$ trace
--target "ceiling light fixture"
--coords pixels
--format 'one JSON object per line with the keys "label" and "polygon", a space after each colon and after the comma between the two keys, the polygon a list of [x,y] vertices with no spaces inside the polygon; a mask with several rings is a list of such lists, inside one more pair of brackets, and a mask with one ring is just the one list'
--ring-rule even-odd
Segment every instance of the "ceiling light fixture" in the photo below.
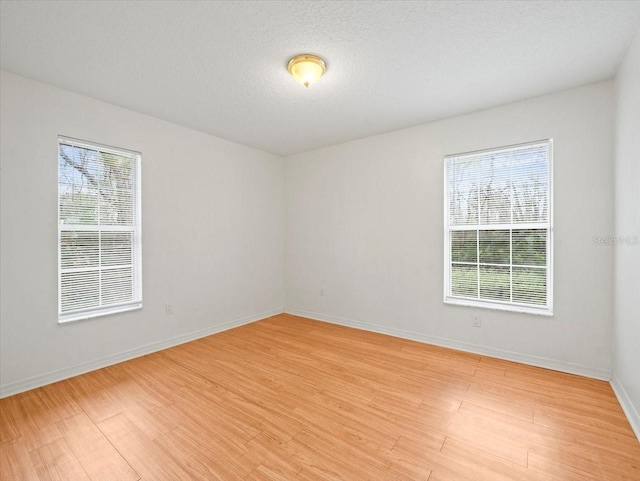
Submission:
{"label": "ceiling light fixture", "polygon": [[318,56],[309,54],[304,54],[295,56],[289,60],[287,67],[289,72],[297,82],[307,87],[319,80],[326,70],[326,64],[323,59]]}

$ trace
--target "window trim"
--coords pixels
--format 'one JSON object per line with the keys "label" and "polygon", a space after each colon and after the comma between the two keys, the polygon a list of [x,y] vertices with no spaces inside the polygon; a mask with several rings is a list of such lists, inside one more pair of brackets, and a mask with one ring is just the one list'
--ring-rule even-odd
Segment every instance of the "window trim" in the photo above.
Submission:
{"label": "window trim", "polygon": [[[443,303],[451,305],[482,308],[546,316],[553,316],[553,294],[554,290],[553,281],[553,263],[554,214],[553,182],[554,158],[554,142],[553,138],[515,144],[494,148],[490,148],[456,154],[446,154],[443,159],[444,241],[444,276]],[[547,305],[539,307],[508,301],[474,299],[452,296],[450,283],[451,269],[451,259],[450,236],[451,230],[449,212],[449,194],[447,174],[447,160],[453,157],[462,158],[488,153],[497,153],[524,149],[545,144],[549,146],[549,163],[548,196],[549,206],[548,211],[549,223],[546,246],[547,264],[546,270],[547,294]],[[520,226],[520,224],[491,224],[492,229],[507,226],[511,229],[515,225]],[[473,230],[479,229],[484,226],[479,224],[473,226]]]}
{"label": "window trim", "polygon": [[[128,149],[115,147],[95,142],[87,141],[63,135],[58,135],[56,145],[57,149],[56,154],[58,161],[57,179],[58,185],[56,194],[57,212],[57,277],[58,325],[141,309],[143,305],[142,252],[142,233],[141,182],[142,156],[141,152]],[[62,313],[62,275],[61,234],[62,230],[71,231],[76,229],[61,229],[60,218],[60,179],[59,150],[61,144],[115,154],[126,154],[132,156],[135,164],[135,207],[135,221],[132,229],[124,229],[113,226],[113,231],[121,230],[134,232],[134,241],[132,267],[134,278],[134,288],[139,290],[139,296],[130,302],[80,309],[67,313]],[[83,230],[102,230],[95,225],[90,224],[83,226]]]}

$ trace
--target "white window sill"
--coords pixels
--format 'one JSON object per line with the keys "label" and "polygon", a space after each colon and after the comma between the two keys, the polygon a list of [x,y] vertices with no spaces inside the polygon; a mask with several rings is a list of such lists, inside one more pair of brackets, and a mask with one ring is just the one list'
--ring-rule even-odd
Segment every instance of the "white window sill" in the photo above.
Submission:
{"label": "white window sill", "polygon": [[97,317],[121,313],[141,309],[142,307],[142,302],[138,303],[122,306],[117,306],[106,308],[77,313],[72,313],[64,315],[59,315],[58,323],[61,324],[91,319]]}
{"label": "white window sill", "polygon": [[447,297],[444,301],[445,304],[455,305],[469,307],[478,307],[487,309],[507,311],[530,314],[545,316],[552,317],[554,312],[549,308],[545,306],[541,307],[530,307],[511,304],[477,300],[460,298]]}

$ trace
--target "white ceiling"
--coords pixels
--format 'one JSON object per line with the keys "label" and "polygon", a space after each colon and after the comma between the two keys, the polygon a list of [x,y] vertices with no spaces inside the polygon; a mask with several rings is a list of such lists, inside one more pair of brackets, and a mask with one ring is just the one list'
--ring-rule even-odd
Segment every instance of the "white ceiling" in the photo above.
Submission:
{"label": "white ceiling", "polygon": [[[25,1],[1,1],[0,68],[260,149],[285,155],[397,129],[612,77],[640,23],[640,1],[436,1],[211,1],[207,2]],[[287,75],[286,62],[297,53],[312,53],[324,56],[329,68],[320,82],[306,90]]]}

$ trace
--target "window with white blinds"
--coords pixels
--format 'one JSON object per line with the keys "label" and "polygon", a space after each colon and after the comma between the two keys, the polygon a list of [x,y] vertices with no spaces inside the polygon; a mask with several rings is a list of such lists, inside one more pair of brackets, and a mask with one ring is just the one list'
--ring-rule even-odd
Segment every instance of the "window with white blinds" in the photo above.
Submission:
{"label": "window with white blinds", "polygon": [[59,322],[78,320],[142,307],[140,171],[141,167],[141,157],[139,153],[92,144],[67,138],[58,137],[58,240]]}
{"label": "window with white blinds", "polygon": [[514,146],[445,157],[445,302],[545,314],[552,314],[552,140]]}

